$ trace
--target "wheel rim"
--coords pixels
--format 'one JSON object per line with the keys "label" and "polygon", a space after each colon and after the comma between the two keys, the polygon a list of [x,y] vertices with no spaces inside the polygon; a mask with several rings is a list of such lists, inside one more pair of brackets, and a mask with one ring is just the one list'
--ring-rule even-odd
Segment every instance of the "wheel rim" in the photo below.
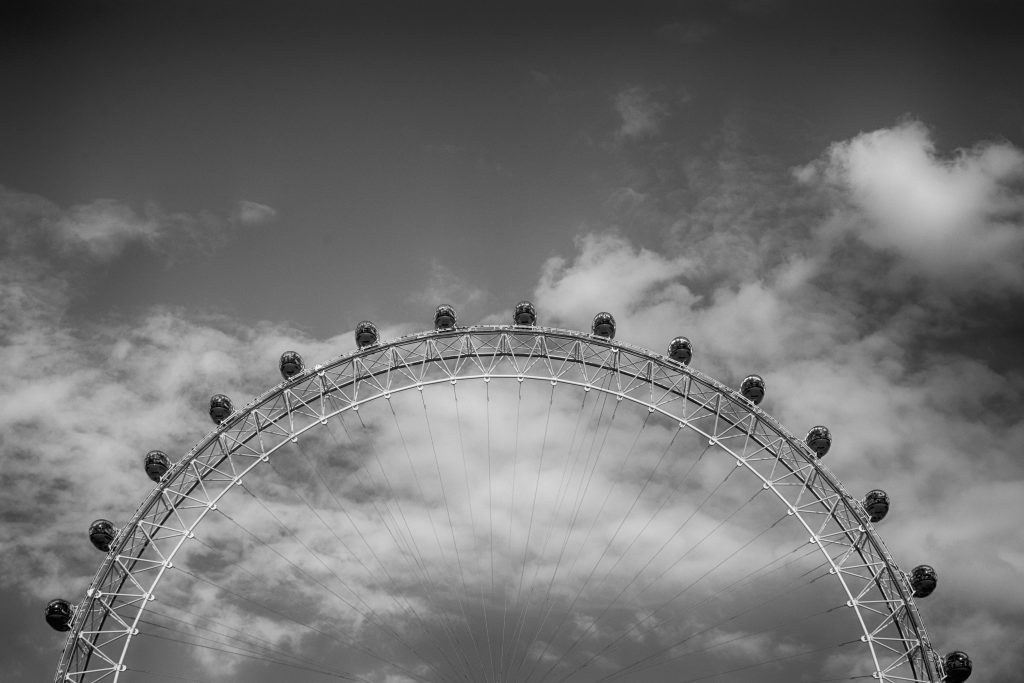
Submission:
{"label": "wheel rim", "polygon": [[126,654],[163,577],[205,518],[246,475],[281,449],[339,417],[400,394],[457,382],[548,382],[596,392],[644,408],[706,439],[756,478],[806,530],[809,544],[818,547],[843,591],[860,627],[860,637],[878,679],[935,681],[934,657],[905,576],[900,572],[860,506],[815,454],[771,417],[727,387],[693,369],[653,353],[604,338],[567,331],[536,328],[479,326],[428,332],[367,348],[308,370],[271,389],[231,415],[189,452],[147,497],[112,546],[75,617],[61,660],[56,680],[83,681],[117,679],[126,668]]}

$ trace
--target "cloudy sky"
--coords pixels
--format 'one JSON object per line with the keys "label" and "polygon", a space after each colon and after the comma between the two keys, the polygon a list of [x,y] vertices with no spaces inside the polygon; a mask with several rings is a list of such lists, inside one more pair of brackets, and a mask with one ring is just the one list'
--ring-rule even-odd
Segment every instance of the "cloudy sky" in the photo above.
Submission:
{"label": "cloudy sky", "polygon": [[[0,9],[0,320],[3,366],[0,411],[0,588],[5,604],[0,664],[7,681],[36,681],[52,675],[62,640],[41,621],[41,605],[57,595],[78,601],[100,559],[84,535],[92,518],[126,519],[149,489],[138,460],[152,447],[180,457],[210,428],[203,403],[220,390],[244,400],[277,381],[275,358],[287,347],[318,363],[353,349],[354,324],[372,318],[387,338],[427,328],[436,303],[452,302],[462,323],[505,322],[515,301],[532,299],[544,324],[584,330],[599,309],[615,313],[621,340],[661,351],[677,333],[691,337],[697,349],[694,366],[730,385],[756,371],[769,383],[765,408],[795,432],[824,422],[836,437],[828,463],[853,493],[883,486],[895,502],[880,531],[902,568],[931,563],[939,572],[939,589],[920,606],[938,651],[968,650],[978,681],[1014,680],[1024,665],[1024,530],[1023,418],[1024,368],[1024,89],[1012,65],[1024,63],[1020,8],[997,2],[814,3],[740,0],[643,4],[625,11],[585,4],[504,3],[483,11],[470,4],[240,3],[13,2]],[[284,648],[291,636],[265,618],[261,637]],[[398,447],[381,414],[379,449]],[[410,584],[403,599],[428,611]],[[265,481],[267,500],[288,475]],[[711,468],[693,480],[715,486]]]}

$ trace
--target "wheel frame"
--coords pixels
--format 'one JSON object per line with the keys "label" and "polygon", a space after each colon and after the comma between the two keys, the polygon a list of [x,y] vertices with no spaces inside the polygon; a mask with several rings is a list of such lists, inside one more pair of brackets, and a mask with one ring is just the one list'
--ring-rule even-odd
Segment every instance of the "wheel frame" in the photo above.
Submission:
{"label": "wheel frame", "polygon": [[[221,422],[165,474],[118,533],[75,614],[54,680],[81,683],[118,679],[142,614],[173,559],[203,519],[242,478],[288,442],[365,403],[444,382],[510,379],[572,384],[636,403],[679,422],[733,457],[737,467],[745,467],[795,515],[826,560],[847,596],[846,607],[854,609],[875,668],[875,680],[937,682],[941,675],[906,574],[900,570],[872,526],[868,513],[810,448],[760,408],[734,390],[684,364],[639,347],[592,334],[533,326],[479,326],[428,331],[365,347],[321,365],[311,367],[265,391]],[[493,372],[502,364],[510,363],[515,372]],[[439,376],[427,378],[430,370],[440,371]]]}

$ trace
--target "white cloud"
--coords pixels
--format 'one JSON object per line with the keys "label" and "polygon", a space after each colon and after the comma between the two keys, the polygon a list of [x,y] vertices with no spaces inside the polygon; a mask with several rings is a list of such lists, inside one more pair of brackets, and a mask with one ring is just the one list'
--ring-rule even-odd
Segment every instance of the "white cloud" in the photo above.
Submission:
{"label": "white cloud", "polygon": [[234,217],[237,222],[244,226],[258,227],[274,221],[277,216],[277,212],[271,207],[264,204],[246,200],[239,202],[236,208]]}
{"label": "white cloud", "polygon": [[866,133],[832,146],[821,161],[796,169],[796,177],[807,184],[822,183],[836,191],[844,202],[825,229],[826,233],[850,233],[872,248],[898,255],[900,266],[927,277],[932,285],[953,291],[999,291],[1007,288],[1017,291],[1024,289],[1024,197],[1021,186],[1024,175],[1024,152],[1007,143],[983,143],[949,157],[940,156],[930,132],[921,122],[909,121],[895,127]]}
{"label": "white cloud", "polygon": [[593,316],[600,311],[608,311],[625,319],[648,307],[666,303],[682,306],[690,305],[696,299],[679,280],[696,266],[688,257],[667,258],[646,248],[636,248],[623,236],[612,234],[587,234],[577,239],[577,254],[571,263],[562,257],[552,257],[544,263],[534,299],[540,308],[539,314],[548,317],[544,324],[554,324],[589,330]]}

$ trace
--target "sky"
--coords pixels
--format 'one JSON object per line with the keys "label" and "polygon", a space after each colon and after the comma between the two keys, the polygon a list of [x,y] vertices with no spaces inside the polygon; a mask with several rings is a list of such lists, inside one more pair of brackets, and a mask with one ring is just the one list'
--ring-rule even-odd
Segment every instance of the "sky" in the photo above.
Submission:
{"label": "sky", "polygon": [[4,371],[0,377],[0,589],[5,603],[0,665],[8,681],[36,681],[52,675],[62,641],[40,618],[48,598],[81,596],[100,560],[84,530],[93,518],[126,519],[150,489],[137,463],[154,446],[178,458],[210,429],[204,403],[222,390],[242,402],[278,381],[275,360],[287,347],[318,363],[352,350],[355,323],[374,319],[386,339],[428,328],[437,303],[454,304],[461,324],[507,322],[515,302],[532,299],[544,325],[586,330],[597,310],[613,312],[621,340],[660,352],[679,333],[694,340],[696,368],[730,386],[755,371],[769,384],[764,408],[798,435],[812,424],[828,424],[836,438],[828,464],[853,493],[881,486],[893,497],[892,513],[878,529],[901,567],[935,565],[940,587],[920,606],[935,647],[970,652],[977,682],[1015,680],[1023,666],[1024,467],[1020,459],[1024,280],[1024,91],[1014,65],[1024,63],[1020,8],[1008,2],[736,2],[497,4],[199,2],[8,2],[0,10],[0,336]]}

